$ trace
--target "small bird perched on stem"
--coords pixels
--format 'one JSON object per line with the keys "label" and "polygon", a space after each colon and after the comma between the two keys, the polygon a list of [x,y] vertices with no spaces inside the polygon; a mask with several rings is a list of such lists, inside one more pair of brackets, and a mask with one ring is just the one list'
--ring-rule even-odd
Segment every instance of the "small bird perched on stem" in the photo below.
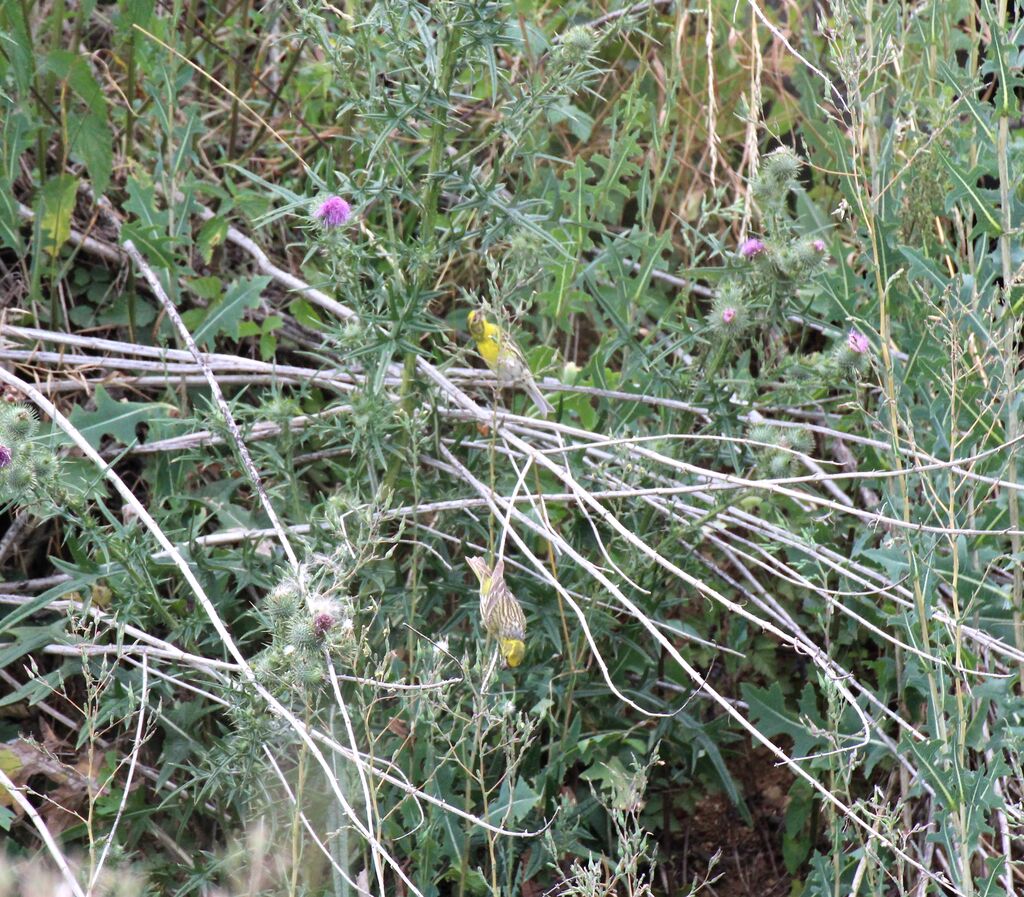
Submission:
{"label": "small bird perched on stem", "polygon": [[488,635],[497,639],[501,655],[509,667],[520,666],[525,654],[525,642],[526,620],[521,606],[504,581],[504,560],[499,558],[492,570],[483,557],[471,557],[466,560],[480,582],[480,609],[483,626]]}
{"label": "small bird perched on stem", "polygon": [[522,352],[511,337],[498,325],[489,321],[482,311],[470,310],[467,320],[469,332],[475,341],[478,351],[490,369],[496,374],[499,386],[521,385],[529,395],[542,414],[546,416],[554,411],[553,407],[540,392]]}

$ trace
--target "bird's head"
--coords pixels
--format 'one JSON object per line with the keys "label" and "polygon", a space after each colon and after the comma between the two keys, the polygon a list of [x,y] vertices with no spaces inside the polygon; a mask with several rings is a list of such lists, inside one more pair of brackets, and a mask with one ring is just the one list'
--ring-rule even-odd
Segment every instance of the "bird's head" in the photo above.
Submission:
{"label": "bird's head", "polygon": [[489,587],[492,577],[492,570],[483,557],[469,557],[467,562],[479,580],[482,591],[486,591]]}
{"label": "bird's head", "polygon": [[486,332],[486,327],[487,321],[483,312],[474,309],[470,311],[467,318],[467,322],[469,333],[474,339],[479,340],[483,338]]}

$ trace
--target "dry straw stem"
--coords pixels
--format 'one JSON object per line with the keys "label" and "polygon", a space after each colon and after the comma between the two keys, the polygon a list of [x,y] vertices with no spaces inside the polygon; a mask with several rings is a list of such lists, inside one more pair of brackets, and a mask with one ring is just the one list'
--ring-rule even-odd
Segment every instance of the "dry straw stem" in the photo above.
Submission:
{"label": "dry straw stem", "polygon": [[[422,358],[417,363],[421,372],[437,386],[438,390],[450,400],[451,405],[441,409],[442,415],[454,419],[473,419],[494,426],[509,456],[524,458],[527,470],[531,466],[546,467],[558,476],[566,473],[548,458],[552,451],[583,450],[600,463],[614,462],[618,459],[596,447],[610,442],[604,436],[553,422],[543,422],[480,408],[457,385],[461,372],[455,371],[443,373]],[[649,451],[636,442],[625,446],[631,458],[648,462],[695,479],[699,485],[666,481],[665,494],[669,496],[674,489],[679,494],[692,493],[702,501],[711,502],[713,492],[724,489],[763,490],[777,493],[805,503],[817,504],[830,512],[853,515],[876,524],[893,522],[888,516],[850,507],[846,502],[826,500],[803,491],[788,488],[802,483],[827,482],[834,483],[839,480],[880,478],[895,475],[888,471],[845,471],[835,474],[813,472],[813,476],[770,481],[761,481],[725,475],[691,465],[683,465],[656,452]],[[726,523],[734,524],[752,532],[758,532],[772,539],[779,539],[814,557],[841,575],[890,595],[913,597],[899,584],[889,584],[881,574],[853,563],[828,550],[799,539],[744,512],[732,508],[720,514],[715,538],[735,540],[724,528]],[[961,467],[994,451],[1004,450],[1006,446],[966,459],[941,461],[914,449],[864,437],[852,437],[824,426],[789,424],[795,426],[805,426],[812,431],[846,442],[872,445],[907,457],[917,464],[906,469],[904,473],[919,473],[944,467],[962,476],[1002,488],[1019,489],[1017,484],[1000,479],[980,476]],[[569,490],[558,494],[558,500],[574,501],[587,517],[601,520],[629,541],[630,534],[624,534],[617,520],[599,504],[599,500],[609,497],[616,491],[628,497],[627,490],[588,490],[580,484],[560,476]],[[509,537],[516,538],[510,527],[513,519],[524,525],[531,526],[522,515],[513,514],[513,508],[522,498],[542,509],[543,503],[556,499],[549,495],[512,495],[503,499],[481,494],[479,500],[484,500],[506,519]],[[1012,656],[1012,650],[986,634],[964,628],[964,634],[1007,656]],[[272,266],[262,269],[290,289],[307,290],[311,288]],[[802,650],[802,639],[754,617],[758,625],[797,648]],[[966,529],[951,530],[945,526],[925,530],[947,534],[1001,535],[1010,531]],[[651,405],[668,404],[672,401],[636,396],[621,391],[610,397],[622,401],[644,401]],[[699,510],[674,502],[662,502],[675,514],[683,513],[681,519],[693,519]],[[261,264],[256,245],[236,231],[233,242],[245,249]],[[770,569],[797,582],[808,582],[777,561]],[[594,578],[603,583],[604,572],[580,558],[576,561]],[[570,449],[557,445],[549,449],[538,449],[530,440],[542,443],[565,438],[570,442]],[[733,552],[733,563],[755,562],[752,555]],[[577,605],[573,608],[595,652],[582,612]],[[683,666],[700,687],[707,688],[706,684],[698,673]],[[654,493],[645,494],[643,490],[634,490],[634,496],[653,502],[656,498]],[[657,639],[661,631],[654,621],[648,620],[644,623]],[[547,539],[552,540],[551,527],[537,525],[537,531]],[[680,578],[707,594],[707,589],[698,580]],[[722,696],[712,693],[713,699],[724,706],[732,704]],[[895,521],[909,529],[923,529],[905,521]],[[352,372],[351,384],[359,381],[359,372]],[[522,469],[518,489],[526,487]],[[674,575],[679,576],[678,568],[666,566]],[[227,355],[226,366],[238,361]],[[451,463],[447,466],[458,472],[460,465]],[[686,410],[699,414],[701,410],[690,406]],[[790,757],[783,761],[799,768]],[[342,319],[354,317],[347,309]],[[786,427],[786,422],[765,421]],[[612,589],[611,594],[618,600],[620,593]],[[116,351],[124,352],[127,344],[122,344]],[[818,591],[824,594],[836,595],[818,587]],[[741,723],[749,732],[752,728],[749,723]],[[765,561],[754,564],[763,567],[771,562]],[[171,362],[171,355],[163,355],[163,359]],[[191,364],[197,363],[197,357],[191,356]],[[665,567],[667,562],[662,559],[657,562]],[[601,671],[608,682],[607,669]],[[858,819],[858,824],[864,827],[868,824]],[[763,744],[767,741],[753,733]],[[609,686],[619,695],[610,681]]]}
{"label": "dry straw stem", "polygon": [[77,897],[86,897],[74,874],[68,865],[58,845],[49,830],[45,822],[30,801],[26,798],[21,789],[14,784],[4,771],[0,767],[0,784],[30,819],[72,893]]}
{"label": "dry straw stem", "polygon": [[[324,773],[333,794],[354,827],[380,857],[415,894],[420,894],[401,866],[381,844],[373,832],[367,829],[348,802],[336,777],[315,741],[324,741],[358,765],[365,763],[358,754],[347,750],[326,736],[306,726],[259,683],[253,671],[235,643],[212,603],[184,558],[129,488],[50,401],[36,389],[0,368],[0,380],[28,398],[58,425],[96,466],[153,535],[181,573],[249,685],[267,704],[271,711],[285,720],[308,749]],[[413,792],[422,799],[440,806],[496,833],[521,837],[532,837],[536,832],[514,832],[496,826],[406,785],[391,775],[379,774],[384,779]]]}

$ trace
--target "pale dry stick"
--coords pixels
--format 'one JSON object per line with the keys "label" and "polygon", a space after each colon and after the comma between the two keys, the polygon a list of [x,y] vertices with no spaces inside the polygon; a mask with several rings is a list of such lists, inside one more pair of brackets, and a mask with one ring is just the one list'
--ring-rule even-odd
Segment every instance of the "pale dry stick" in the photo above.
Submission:
{"label": "pale dry stick", "polygon": [[[743,155],[738,169],[741,175],[737,180],[737,191],[736,202],[741,204],[743,211],[740,223],[740,238],[745,239],[748,233],[753,209],[749,197],[748,185],[752,182],[758,168],[759,155],[758,127],[762,105],[762,85],[763,61],[756,19],[752,16],[750,24],[750,45],[752,49],[753,63],[750,68],[750,93],[747,105],[748,112],[745,130]],[[745,166],[747,171],[747,179],[742,177],[742,171]]]}
{"label": "pale dry stick", "polygon": [[[250,480],[259,497],[262,506],[276,532],[283,549],[292,567],[297,569],[299,562],[262,483],[262,479],[253,462],[236,421],[216,379],[172,301],[165,291],[157,276],[130,239],[123,242],[123,246],[159,301],[178,332],[201,367]],[[108,208],[108,215],[120,232],[120,223],[112,209]]]}
{"label": "pale dry stick", "polygon": [[[703,592],[707,587],[698,581],[693,581],[677,567],[651,549],[597,502],[586,491],[577,487],[579,496],[584,499],[593,502],[600,515],[628,542],[638,548],[658,563],[677,575],[686,582]],[[712,589],[707,595],[715,600],[721,601],[726,600]],[[763,626],[764,622],[753,616],[751,621]],[[573,486],[569,479],[559,477],[567,484]],[[521,443],[521,447],[525,447],[525,451],[530,451],[526,443]],[[547,466],[551,463],[542,457],[544,465]],[[550,468],[559,476],[558,469],[551,466]],[[773,634],[777,637],[781,634],[776,630]],[[637,447],[637,452],[644,452]],[[729,608],[735,610],[739,608]]]}
{"label": "pale dry stick", "polygon": [[0,380],[28,397],[59,426],[99,469],[168,553],[191,588],[227,649],[239,665],[246,680],[275,713],[284,718],[307,746],[322,769],[337,800],[358,831],[395,871],[412,892],[422,897],[401,866],[364,827],[345,797],[330,767],[307,728],[298,718],[262,686],[232,638],[215,608],[184,558],[134,494],[105,462],[80,433],[48,399],[28,384],[0,368]]}
{"label": "pale dry stick", "polygon": [[[800,543],[793,540],[789,533],[778,527],[772,526],[769,536],[794,545],[806,553],[819,556],[823,549],[806,543]],[[880,591],[890,594],[892,586],[883,575],[868,568],[861,568],[864,573],[883,583]],[[973,639],[982,644],[996,644],[996,640],[984,632],[965,627],[964,631],[971,633]],[[845,575],[845,570],[840,562],[847,561],[835,554],[830,563],[840,574]],[[757,518],[744,514],[750,525],[757,527],[765,527],[764,523]],[[1016,656],[1013,649],[1001,643],[995,649],[1010,656]],[[595,452],[606,461],[615,461],[614,457],[605,453]],[[513,429],[521,429],[523,432],[537,434],[529,429],[515,425]],[[723,519],[740,512],[733,511],[722,513]],[[681,487],[678,492],[692,491],[691,487]],[[711,504],[711,498],[704,495],[704,500]],[[947,465],[947,462],[936,462],[936,465]],[[709,489],[700,491],[713,491]]]}
{"label": "pale dry stick", "polygon": [[[350,717],[340,687],[333,662],[326,647],[323,652],[323,660],[326,665],[337,705],[341,712],[344,724],[353,754],[360,754]],[[365,804],[367,829],[374,832],[377,828],[374,818],[375,803],[371,797],[369,786],[362,764],[356,764],[358,774]],[[379,858],[374,853],[374,866],[382,897],[386,894],[383,875],[383,869]]]}
{"label": "pale dry stick", "polygon": [[[857,690],[884,715],[918,741],[925,741],[926,737],[876,696],[871,689],[865,686],[832,657],[831,664],[839,676],[850,681]],[[741,583],[713,563],[705,561],[709,570],[749,599],[757,604],[757,597]],[[876,726],[875,730],[882,743],[888,747],[898,761],[916,777],[917,773],[905,758],[898,744],[891,739],[886,733]],[[747,580],[766,598],[770,597],[764,589],[759,587],[756,580],[745,566],[734,559],[730,558]],[[791,625],[785,621],[791,619],[783,612],[776,618],[784,625],[788,625],[795,635],[807,637],[793,621]],[[768,605],[769,609],[779,606],[777,601],[772,600]],[[927,783],[923,783],[926,790],[933,794],[931,787]]]}
{"label": "pale dry stick", "polygon": [[0,784],[12,800],[19,805],[33,823],[39,835],[62,875],[68,888],[77,897],[86,897],[48,828],[45,822],[35,808],[18,787],[11,780],[0,765]]}
{"label": "pale dry stick", "polygon": [[170,380],[170,375],[185,376],[205,374],[206,370],[219,373],[223,371],[234,372],[241,368],[250,371],[244,375],[254,382],[260,377],[299,383],[325,384],[342,392],[351,392],[360,381],[358,377],[339,372],[327,372],[287,365],[243,364],[214,362],[205,367],[200,363],[162,362],[104,356],[72,355],[34,350],[22,350],[0,349],[0,360],[20,361],[26,364],[57,364],[80,368],[143,371],[153,371],[168,375],[165,379]]}
{"label": "pale dry stick", "polygon": [[[612,559],[598,528],[591,517],[585,509],[579,509],[587,523],[604,560],[610,568],[633,588],[644,594],[649,594],[649,591],[640,586],[624,572],[618,564]],[[510,498],[510,509],[518,497],[518,493],[523,484],[526,474],[533,463],[528,457],[523,471],[518,480]],[[516,453],[506,444],[507,452],[506,456],[514,468],[518,471],[518,465],[516,459]],[[547,528],[551,530],[551,525],[545,510],[543,514],[539,515]],[[507,516],[502,533],[501,545],[504,546],[505,534],[508,523]],[[534,500],[534,494],[527,492],[527,498],[532,506],[536,507]],[[543,504],[548,496],[541,492],[538,496]]]}
{"label": "pale dry stick", "polygon": [[[768,538],[777,540],[794,548],[835,570],[838,574],[868,586],[872,581],[882,583],[884,595],[906,609],[912,609],[913,593],[901,584],[888,582],[885,574],[852,561],[825,547],[801,541],[782,528],[733,508],[720,514],[723,521],[743,526],[763,534]],[[964,626],[963,632],[979,644],[1017,662],[1024,662],[1024,654],[980,629]],[[945,610],[936,607],[934,619],[948,627],[956,625]]]}
{"label": "pale dry stick", "polygon": [[[949,666],[947,662],[923,650],[902,641],[866,619],[843,603],[835,599],[835,593],[816,584],[772,556],[763,548],[731,531],[725,525],[719,524],[713,527],[721,532],[721,537],[709,536],[710,541],[728,551],[739,555],[749,562],[781,580],[821,595],[828,604],[855,621],[858,625],[898,648],[938,667]],[[727,547],[726,540],[746,545],[751,551],[736,548],[735,545]],[[756,552],[760,558],[749,552]]]}
{"label": "pale dry stick", "polygon": [[[117,388],[141,390],[153,387],[206,387],[209,383],[203,375],[180,375],[175,377],[159,376],[93,378],[80,380],[51,381],[37,384],[37,388],[45,395],[51,396],[84,391],[92,393],[99,385],[109,389]],[[219,375],[218,382],[224,386],[232,385],[251,386],[255,385],[304,387],[306,381],[293,378],[251,374],[239,375]],[[348,391],[335,383],[325,383],[324,387],[347,397]],[[105,455],[114,456],[133,453],[131,448],[120,448],[113,451],[105,450]]]}
{"label": "pale dry stick", "polygon": [[793,47],[785,36],[764,14],[755,0],[748,0],[749,5],[756,16],[768,29],[787,49],[797,59],[811,71],[822,79],[828,89],[830,98],[834,95],[844,110],[849,110],[846,102],[842,95],[831,82],[827,75],[810,62]]}
{"label": "pale dry stick", "polygon": [[[752,444],[749,439],[708,434],[677,434],[615,439],[609,440],[606,436],[554,421],[537,419],[499,411],[496,418],[497,425],[520,427],[523,434],[536,438],[546,431],[556,432],[576,439],[593,440],[593,444],[628,444],[669,438],[745,443]],[[1005,480],[986,476],[962,469],[961,465],[974,463],[1024,441],[1023,433],[1015,444],[1008,442],[964,458],[944,460],[915,449],[904,449],[900,453],[918,462],[915,467],[907,469],[904,474],[951,469],[965,478],[1003,488],[1024,490],[1024,484],[1013,484]],[[814,432],[885,451],[892,451],[892,445],[882,441],[840,432],[824,426],[763,418],[759,414],[756,421],[781,428],[793,428]],[[870,478],[878,479],[897,478],[899,474],[890,470],[844,471],[825,475],[837,481]],[[455,419],[477,419],[475,412],[441,409],[441,415]],[[816,478],[808,476],[783,478],[777,481],[783,483],[813,482]],[[773,483],[773,480],[757,480],[758,483]]]}
{"label": "pale dry stick", "polygon": [[[237,673],[239,667],[235,664],[187,653],[173,645],[129,624],[120,623],[107,615],[93,604],[88,609],[88,613],[91,618],[106,625],[110,629],[147,643],[151,647],[139,646],[140,651],[150,651],[163,658],[181,663],[214,675],[218,669]],[[85,603],[69,599],[50,601],[38,611],[72,609],[80,613],[86,612]],[[0,604],[19,606],[36,601],[36,596],[0,593]],[[122,644],[115,646],[65,646],[71,651],[77,652],[80,647],[90,652],[103,653],[110,651],[124,650],[132,646]],[[71,577],[66,577],[61,581],[65,582]]]}
{"label": "pale dry stick", "polygon": [[[636,447],[632,450],[647,459],[695,476],[705,477],[709,480],[734,484],[748,489],[764,491],[839,512],[875,525],[883,525],[918,533],[947,535],[984,536],[1005,536],[1016,533],[1024,536],[1024,531],[1007,528],[989,530],[961,527],[953,528],[913,522],[884,514],[860,509],[852,505],[847,506],[811,493],[771,484],[771,481],[749,479],[696,466],[641,447]],[[851,474],[844,472],[830,475],[835,479],[851,478]]]}
{"label": "pale dry stick", "polygon": [[[648,617],[631,601],[598,569],[581,555],[557,533],[545,533],[542,527],[516,510],[513,515],[518,522],[560,546],[565,554],[569,556],[612,594],[668,653],[700,689],[705,690],[712,699],[745,730],[796,775],[804,780],[828,802],[854,824],[873,835],[912,866],[942,887],[962,897],[961,891],[926,868],[858,815],[853,808],[845,804],[766,737],[706,680],[653,625]],[[558,582],[532,553],[521,537],[512,529],[510,535],[522,551],[549,580],[550,584],[568,599],[568,595]],[[489,495],[486,486],[478,480],[442,445],[442,453],[452,465],[456,467],[466,482],[484,496]],[[689,581],[693,578],[682,574],[679,578]],[[494,514],[501,514],[498,506],[494,505]],[[704,590],[715,591],[700,583]],[[581,497],[586,500],[585,492]]]}
{"label": "pale dry stick", "polygon": [[[729,529],[725,524],[714,519],[701,524],[701,530],[709,541],[730,552],[736,551],[745,558],[775,576],[796,585],[819,593],[845,613],[884,639],[903,649],[937,665],[943,665],[943,661],[900,641],[862,618],[839,601],[833,601],[839,597],[862,597],[887,593],[887,588],[875,588],[864,591],[849,591],[831,590],[812,583],[771,556],[766,550]],[[659,496],[645,495],[640,496],[646,503],[667,515],[691,525],[690,517],[700,520],[706,516],[701,510],[674,501],[666,502]],[[760,560],[742,549],[727,546],[723,539],[727,539],[743,544],[769,560],[770,564]],[[593,497],[599,497],[600,493],[592,492]],[[715,532],[721,533],[721,538],[714,536]],[[611,477],[612,482],[617,482],[617,478]]]}
{"label": "pale dry stick", "polygon": [[[43,653],[56,656],[81,657],[109,656],[118,659],[125,659],[129,655],[138,655],[145,659],[150,658],[174,662],[195,670],[213,675],[220,684],[227,682],[224,677],[216,675],[210,667],[211,661],[198,656],[188,661],[182,651],[169,651],[145,645],[131,644],[101,645],[51,643],[39,648]],[[240,668],[235,664],[220,663],[223,668],[237,672]]]}
{"label": "pale dry stick", "polygon": [[348,873],[337,863],[330,851],[322,841],[304,813],[303,813],[289,784],[268,746],[263,745],[264,754],[273,768],[286,795],[295,808],[303,825],[315,844],[325,856],[333,868],[345,881],[349,886],[358,892],[360,888],[350,877]]}
{"label": "pale dry stick", "polygon": [[122,797],[98,862],[89,881],[87,893],[91,895],[101,873],[125,808],[130,791],[138,756],[143,742],[145,711],[148,701],[148,664],[143,656],[141,691],[139,702],[138,722],[125,783],[123,787]]}
{"label": "pale dry stick", "polygon": [[[677,628],[670,623],[652,618],[652,622],[662,630],[684,640],[741,658],[747,657],[743,653],[713,641],[705,639]],[[485,547],[447,534],[421,523],[413,522],[414,526],[427,532],[436,537],[453,543],[464,549],[472,549],[480,553],[485,553]],[[568,594],[578,601],[587,603],[615,613],[620,610],[619,606],[567,588]],[[532,568],[512,558],[506,558],[506,568],[512,568],[546,586],[549,582],[542,577]]]}
{"label": "pale dry stick", "polygon": [[[613,682],[607,665],[597,646],[582,610],[574,599],[542,564],[543,578],[549,585],[554,586],[570,606],[578,620],[604,679],[611,691],[626,704],[646,716],[658,717],[668,715],[646,710],[624,695]],[[480,491],[484,487],[469,473],[443,444],[441,448],[442,455],[448,459],[448,464],[488,501],[488,505],[495,515],[500,517],[499,507],[490,491]],[[528,552],[513,528],[508,526],[507,530],[524,551]],[[546,539],[545,533],[552,532],[537,524],[536,531]],[[518,517],[525,516],[514,510],[511,512]],[[559,545],[563,541],[558,539]]]}
{"label": "pale dry stick", "polygon": [[[835,673],[831,658],[807,636],[781,608],[777,608],[769,615],[775,617],[781,625],[786,625],[794,634],[783,638],[798,653],[808,654],[814,662],[832,682],[861,720],[863,737],[860,743],[850,748],[843,748],[844,751],[855,750],[870,742],[871,721],[860,707],[853,695],[849,693],[842,681]],[[728,548],[719,540],[715,540],[728,552]],[[760,601],[755,599],[755,604],[765,609]],[[759,625],[764,629],[765,621],[759,621]],[[790,758],[795,762],[805,758]]]}
{"label": "pale dry stick", "polygon": [[706,13],[707,25],[706,29],[705,44],[707,76],[707,122],[708,148],[710,156],[708,167],[708,176],[712,188],[716,187],[716,172],[718,165],[718,160],[720,140],[717,130],[717,107],[714,74],[715,70],[714,59],[714,9],[712,0],[707,0]]}

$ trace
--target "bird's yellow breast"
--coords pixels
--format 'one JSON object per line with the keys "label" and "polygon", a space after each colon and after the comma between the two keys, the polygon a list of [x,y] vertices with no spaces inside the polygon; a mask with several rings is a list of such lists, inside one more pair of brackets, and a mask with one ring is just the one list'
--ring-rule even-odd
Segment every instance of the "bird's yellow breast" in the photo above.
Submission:
{"label": "bird's yellow breast", "polygon": [[477,349],[487,365],[493,370],[498,364],[501,348],[501,329],[491,322],[483,322],[482,328],[475,337]]}

